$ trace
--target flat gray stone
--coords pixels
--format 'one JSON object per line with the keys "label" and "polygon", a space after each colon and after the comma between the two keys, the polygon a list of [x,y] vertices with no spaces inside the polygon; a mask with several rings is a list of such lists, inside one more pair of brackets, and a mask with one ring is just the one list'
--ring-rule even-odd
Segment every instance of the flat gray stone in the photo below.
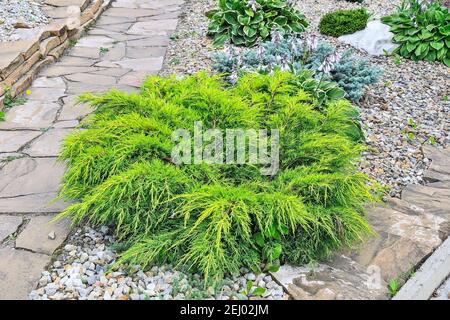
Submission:
{"label": "flat gray stone", "polygon": [[128,30],[127,34],[148,35],[169,35],[177,28],[178,19],[164,19],[160,20],[153,20],[142,22],[137,22]]}
{"label": "flat gray stone", "polygon": [[77,73],[90,72],[99,70],[101,68],[93,67],[86,67],[72,66],[54,65],[45,70],[42,74],[47,76],[49,77],[62,76]]}
{"label": "flat gray stone", "polygon": [[[298,267],[286,264],[282,266],[279,270],[272,275],[288,292],[295,300],[318,300],[369,299],[386,299],[386,287],[382,280],[378,283],[372,283],[370,276],[372,275],[363,268],[346,257],[340,257],[341,261],[330,264],[320,264],[314,267]],[[339,265],[340,268],[335,267],[334,264]]]}
{"label": "flat gray stone", "polygon": [[69,129],[50,129],[42,135],[31,143],[28,147],[23,150],[23,152],[33,157],[54,157],[58,156],[61,144],[66,135],[67,135],[73,130]]}
{"label": "flat gray stone", "polygon": [[432,182],[441,181],[450,181],[450,149],[440,149],[430,146],[425,145],[423,148],[423,152],[425,157],[432,160],[430,167],[426,170],[424,174],[424,178],[428,181]]}
{"label": "flat gray stone", "polygon": [[38,213],[58,213],[64,210],[69,204],[63,201],[54,201],[57,196],[57,193],[41,193],[39,194],[34,194],[10,198],[0,198],[0,214],[5,213],[3,214],[17,213],[21,214]]}
{"label": "flat gray stone", "polygon": [[0,131],[0,152],[13,153],[19,151],[21,148],[41,134],[41,132],[35,131]]}
{"label": "flat gray stone", "polygon": [[128,58],[137,59],[141,58],[158,57],[164,57],[166,52],[166,47],[150,47],[144,48],[132,47],[128,47],[126,51],[126,57]]}
{"label": "flat gray stone", "polygon": [[58,66],[62,66],[79,67],[88,67],[93,65],[96,61],[95,59],[67,56],[62,56],[58,63]]}
{"label": "flat gray stone", "polygon": [[421,266],[418,271],[416,271],[413,277],[407,281],[394,298],[393,300],[428,300],[441,283],[450,275],[450,238],[448,238]]}
{"label": "flat gray stone", "polygon": [[18,228],[22,223],[23,221],[21,217],[15,216],[4,215],[0,215],[0,243],[10,236],[12,234],[16,232]]}
{"label": "flat gray stone", "polygon": [[102,75],[95,75],[87,73],[77,73],[73,74],[64,76],[67,80],[77,82],[81,82],[84,84],[90,84],[95,85],[99,84],[106,85],[111,85],[116,83],[116,79],[114,77]]}
{"label": "flat gray stone", "polygon": [[[68,219],[59,220],[55,222],[51,222],[54,216],[44,215],[46,216],[33,216],[28,223],[25,228],[19,235],[16,240],[16,247],[30,250],[34,252],[51,255],[63,242],[67,237],[70,231],[70,223]],[[55,232],[56,238],[52,240],[47,237],[50,232]]]}
{"label": "flat gray stone", "polygon": [[24,105],[15,106],[7,112],[4,122],[0,122],[0,129],[35,129],[48,128],[55,120],[57,113],[60,108],[60,105],[54,102],[47,102],[47,100],[41,101],[27,101]]}
{"label": "flat gray stone", "polygon": [[77,120],[67,120],[63,121],[58,121],[54,123],[53,128],[63,128],[61,129],[68,128],[74,128],[78,126],[79,125],[79,121]]}
{"label": "flat gray stone", "polygon": [[59,115],[58,119],[59,121],[72,120],[78,120],[83,118],[94,111],[94,109],[88,105],[83,103],[77,104],[76,102],[76,98],[75,96],[71,96],[63,99],[64,105]]}
{"label": "flat gray stone", "polygon": [[65,167],[63,163],[57,161],[56,158],[35,158],[23,157],[25,158],[16,159],[6,163],[0,171],[0,198],[11,197],[34,194],[54,192],[59,191],[60,183],[64,173]]}
{"label": "flat gray stone", "polygon": [[31,93],[26,97],[30,100],[36,100],[40,102],[40,103],[45,102],[55,102],[59,100],[61,98],[65,96],[65,88],[41,88],[31,87],[30,89]]}
{"label": "flat gray stone", "polygon": [[50,88],[65,89],[65,84],[62,78],[60,77],[49,78],[47,77],[40,77],[36,79],[33,82],[32,88]]}
{"label": "flat gray stone", "polygon": [[75,48],[79,47],[98,48],[109,48],[113,47],[114,43],[114,39],[104,36],[87,36],[80,39],[75,47]]}
{"label": "flat gray stone", "polygon": [[130,70],[137,71],[158,72],[162,67],[164,57],[151,57],[153,58],[133,59],[123,60],[115,63],[119,65],[123,68],[132,69]]}
{"label": "flat gray stone", "polygon": [[358,49],[366,51],[369,55],[382,55],[386,52],[390,53],[396,49],[399,45],[392,42],[393,34],[389,31],[390,27],[384,24],[378,20],[369,21],[365,29],[352,34],[342,36],[337,39],[340,41],[349,44],[353,46]]}
{"label": "flat gray stone", "polygon": [[0,282],[1,286],[0,295],[0,300],[24,300],[28,299],[28,294],[35,288],[43,270],[50,261],[50,256],[45,255],[22,250],[6,248],[0,248]]}

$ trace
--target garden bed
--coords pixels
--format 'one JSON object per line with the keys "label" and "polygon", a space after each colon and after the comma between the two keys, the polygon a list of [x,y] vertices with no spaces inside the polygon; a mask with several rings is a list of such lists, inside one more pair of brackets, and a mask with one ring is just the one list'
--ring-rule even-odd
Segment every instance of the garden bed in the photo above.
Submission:
{"label": "garden bed", "polygon": [[[360,119],[369,149],[364,152],[360,170],[390,189],[389,195],[399,197],[404,186],[408,184],[424,184],[423,174],[431,162],[423,155],[422,146],[431,144],[441,148],[450,142],[449,133],[448,70],[442,63],[414,62],[395,56],[373,56],[344,44],[334,38],[321,35],[318,31],[318,22],[323,13],[340,8],[359,8],[360,4],[328,0],[319,4],[314,1],[304,1],[299,7],[311,24],[303,35],[307,40],[314,36],[336,46],[338,53],[351,48],[357,58],[367,58],[372,65],[383,68],[383,74],[377,84],[367,86],[362,99],[354,102],[360,109]],[[215,289],[201,290],[200,275],[191,276],[183,271],[174,271],[169,265],[163,264],[143,273],[134,263],[122,265],[109,276],[104,276],[106,266],[115,261],[119,247],[106,248],[116,240],[108,233],[108,228],[102,227],[104,231],[97,231],[87,228],[80,230],[69,239],[69,244],[54,264],[52,270],[41,278],[39,288],[31,293],[32,298],[45,298],[49,295],[48,288],[57,299],[80,298],[79,292],[75,295],[69,290],[52,289],[51,283],[58,283],[63,279],[71,279],[70,273],[87,279],[89,286],[81,298],[146,299],[179,299],[188,298],[245,299],[260,295],[251,293],[264,288],[262,296],[268,298],[281,299],[286,298],[267,273],[256,274],[245,268],[233,276],[226,274],[224,284]],[[201,70],[206,70],[213,73],[211,54],[216,51],[211,40],[206,37],[209,20],[205,16],[205,11],[215,7],[216,0],[191,0],[186,3],[177,31],[172,36],[161,75],[176,74],[185,78]],[[100,206],[81,191],[85,187],[80,183],[82,188],[67,186],[71,174],[76,176],[73,170],[66,178],[66,195],[73,198],[83,197],[84,205],[69,209],[65,214],[77,216],[80,223],[91,209],[98,213]],[[368,9],[378,17],[392,12],[397,2],[378,1],[367,4]],[[155,92],[167,92],[166,87],[153,82],[143,92],[151,95],[133,98],[136,105],[143,106],[138,101],[142,98],[147,99],[154,98]],[[116,105],[112,96],[103,100],[87,96],[84,100],[98,107],[107,106],[114,109]],[[80,152],[82,158],[82,148],[66,145],[66,160],[77,162],[76,152]],[[119,224],[114,215],[114,209],[109,209],[112,213],[108,218],[94,217],[93,221],[101,226],[102,220]],[[101,187],[95,197],[109,201],[111,195],[106,192],[101,193]],[[132,252],[127,256],[134,262],[140,263],[144,259]],[[144,250],[147,254],[153,250],[152,244],[144,239]],[[124,273],[131,267],[136,271],[129,276]],[[183,92],[182,88],[174,84],[175,92]],[[112,121],[114,117],[107,113],[105,119]],[[180,103],[177,99],[171,97],[170,103]],[[142,294],[129,294],[134,288]],[[99,122],[103,129],[108,130],[104,122]],[[199,194],[212,192],[203,188]],[[91,269],[91,262],[95,262],[98,266]],[[209,201],[192,197],[193,201]],[[179,282],[182,282],[184,290],[179,290]],[[356,222],[350,227],[361,228]],[[311,194],[305,193],[301,196],[307,198]],[[147,117],[145,110],[138,110]],[[351,233],[350,238],[359,238]],[[197,263],[201,258],[194,256]],[[114,168],[123,165],[115,163]],[[318,111],[316,119],[322,115]],[[119,109],[125,114],[129,111]],[[194,241],[188,237],[185,241]],[[218,193],[225,191],[211,190]],[[100,134],[98,140],[104,139]],[[192,87],[194,93],[197,87]]]}

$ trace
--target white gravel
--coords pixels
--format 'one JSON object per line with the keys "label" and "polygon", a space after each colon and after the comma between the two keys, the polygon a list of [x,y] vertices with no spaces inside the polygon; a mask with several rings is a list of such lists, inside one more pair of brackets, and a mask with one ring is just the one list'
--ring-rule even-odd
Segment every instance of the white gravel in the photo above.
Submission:
{"label": "white gravel", "polygon": [[152,300],[156,299],[173,300],[194,299],[245,300],[254,298],[251,294],[247,295],[242,291],[247,290],[247,284],[249,280],[253,281],[251,292],[258,287],[265,288],[264,299],[288,299],[281,287],[267,274],[256,275],[243,268],[239,276],[229,276],[223,281],[223,285],[218,289],[211,287],[205,289],[203,281],[199,275],[186,273],[175,270],[169,266],[154,266],[148,270],[144,271],[137,266],[129,266],[123,265],[108,272],[110,266],[114,264],[116,259],[115,238],[109,234],[107,227],[102,227],[95,230],[89,227],[85,227],[76,231],[74,235],[70,237],[67,244],[48,270],[43,272],[38,284],[38,288],[30,293],[29,298],[35,300],[64,300],[68,299],[91,300]]}
{"label": "white gravel", "polygon": [[20,21],[26,24],[28,28],[26,29],[38,27],[47,24],[48,20],[44,13],[41,11],[42,0],[0,0],[0,42],[13,41],[21,39],[20,32],[17,32],[14,26],[16,22]]}

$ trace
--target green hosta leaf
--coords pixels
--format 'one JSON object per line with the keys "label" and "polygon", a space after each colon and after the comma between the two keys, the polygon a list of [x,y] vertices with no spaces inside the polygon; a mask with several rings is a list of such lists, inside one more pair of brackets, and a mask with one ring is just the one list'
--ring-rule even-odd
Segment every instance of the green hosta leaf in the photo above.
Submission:
{"label": "green hosta leaf", "polygon": [[444,47],[440,49],[437,52],[437,60],[441,61],[445,57],[447,53],[447,49]]}
{"label": "green hosta leaf", "polygon": [[447,36],[450,35],[450,24],[447,25],[442,27],[439,27],[439,32],[443,35]]}
{"label": "green hosta leaf", "polygon": [[[417,46],[417,49],[420,49],[420,45],[418,48],[417,43],[412,43],[408,42],[407,44],[406,42],[406,47],[409,53],[410,52],[411,52],[415,50]],[[420,54],[419,52],[418,54]],[[420,53],[420,50],[419,51]]]}
{"label": "green hosta leaf", "polygon": [[253,285],[253,281],[249,280],[246,285],[247,291],[249,294]]}
{"label": "green hosta leaf", "polygon": [[444,64],[448,67],[450,67],[450,58],[444,58],[443,60]]}
{"label": "green hosta leaf", "polygon": [[238,23],[237,20],[237,12],[235,11],[228,11],[224,13],[224,18],[226,22],[232,25],[234,25]]}
{"label": "green hosta leaf", "polygon": [[268,28],[264,27],[262,28],[260,28],[260,36],[264,39],[268,37],[270,33]]}
{"label": "green hosta leaf", "polygon": [[336,87],[337,88],[333,88],[328,91],[327,92],[327,96],[332,100],[338,100],[344,97],[346,94],[344,90],[340,88]]}
{"label": "green hosta leaf", "polygon": [[446,47],[449,48],[450,48],[450,37],[447,37],[445,40]]}
{"label": "green hosta leaf", "polygon": [[237,45],[241,45],[245,43],[245,38],[242,36],[238,36],[232,35],[231,38],[233,43]]}
{"label": "green hosta leaf", "polygon": [[254,11],[250,8],[246,9],[245,8],[245,12],[248,16],[253,17],[255,15]]}
{"label": "green hosta leaf", "polygon": [[221,24],[219,22],[213,21],[209,24],[208,29],[208,31],[212,33],[214,33],[218,32],[218,31],[221,26]]}
{"label": "green hosta leaf", "polygon": [[276,24],[282,27],[286,25],[287,21],[287,18],[283,16],[280,16],[276,18],[272,21]]}
{"label": "green hosta leaf", "polygon": [[424,40],[432,37],[434,35],[428,31],[429,30],[423,29],[420,36],[422,40],[423,39]]}
{"label": "green hosta leaf", "polygon": [[215,9],[216,10],[210,10],[205,13],[205,16],[211,19],[216,13],[218,13],[219,10]]}
{"label": "green hosta leaf", "polygon": [[248,16],[239,15],[237,19],[240,24],[243,25],[249,25],[250,23],[251,18]]}
{"label": "green hosta leaf", "polygon": [[257,32],[257,30],[248,26],[244,26],[243,30],[246,36],[251,37],[255,36]]}
{"label": "green hosta leaf", "polygon": [[430,61],[435,61],[436,59],[436,51],[432,50],[430,50],[430,51],[425,58],[425,60]]}
{"label": "green hosta leaf", "polygon": [[222,34],[218,34],[214,37],[213,46],[216,47],[222,47],[226,41],[230,39],[230,35],[228,33],[224,33]]}
{"label": "green hosta leaf", "polygon": [[444,42],[432,42],[430,43],[431,47],[432,47],[437,50],[439,50],[444,47]]}
{"label": "green hosta leaf", "polygon": [[250,23],[252,24],[256,24],[262,22],[264,20],[264,16],[259,11],[251,21]]}

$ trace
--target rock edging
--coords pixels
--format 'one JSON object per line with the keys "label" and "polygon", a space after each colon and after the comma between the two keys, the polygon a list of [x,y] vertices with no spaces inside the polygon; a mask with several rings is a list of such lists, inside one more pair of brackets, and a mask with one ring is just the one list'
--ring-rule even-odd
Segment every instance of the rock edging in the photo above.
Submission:
{"label": "rock edging", "polygon": [[[0,51],[2,54],[0,58],[0,111],[2,108],[5,95],[9,87],[9,94],[13,98],[26,90],[43,67],[52,63],[62,55],[66,49],[70,47],[72,42],[80,38],[84,30],[108,7],[110,0],[66,0],[62,1],[46,0],[47,5],[44,9],[46,13],[52,20],[51,24],[42,29],[36,36],[29,40],[22,40],[11,42],[0,43]],[[74,12],[71,8],[78,8],[79,12],[79,19],[73,19]]]}
{"label": "rock edging", "polygon": [[388,284],[394,280],[401,286],[411,273],[450,235],[450,148],[440,149],[429,146],[423,146],[423,152],[425,157],[432,159],[432,163],[424,175],[427,185],[408,185],[402,192],[402,198],[389,198],[385,204],[371,207],[368,211],[368,220],[377,234],[364,243],[358,249],[343,251],[334,255],[328,262],[309,267],[298,267],[287,265],[282,266],[278,272],[272,273],[274,277],[294,299],[307,300],[362,299],[388,299],[392,293],[388,289]]}

